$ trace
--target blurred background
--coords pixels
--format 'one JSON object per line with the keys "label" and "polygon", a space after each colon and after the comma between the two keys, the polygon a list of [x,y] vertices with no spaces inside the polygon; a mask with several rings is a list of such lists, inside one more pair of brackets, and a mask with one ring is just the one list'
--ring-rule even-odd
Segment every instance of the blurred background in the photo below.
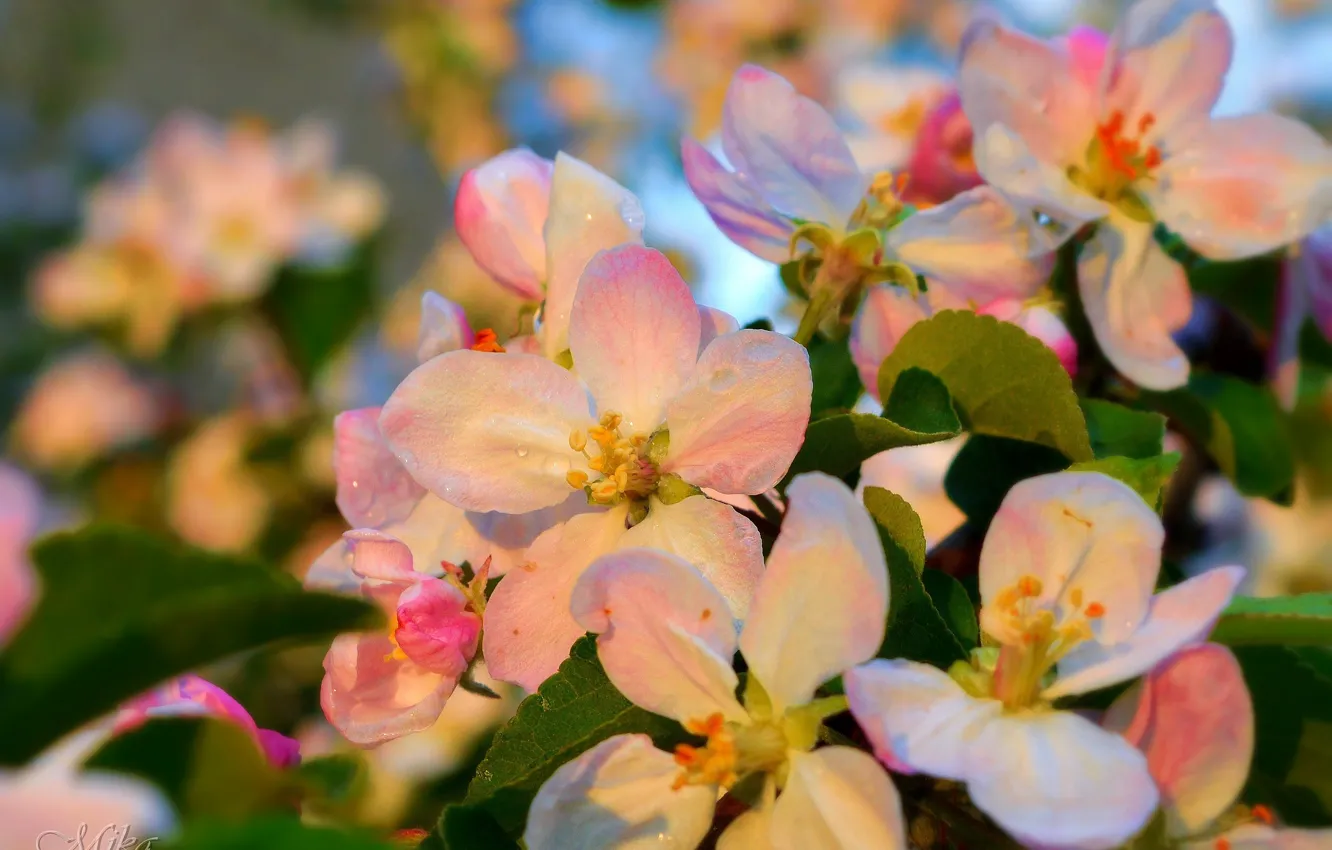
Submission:
{"label": "blurred background", "polygon": [[[920,123],[922,81],[948,80],[961,31],[975,13],[997,14],[1035,33],[1053,33],[1079,22],[1110,28],[1122,4],[1106,0],[1012,0],[979,6],[966,0],[417,0],[0,0],[0,429],[6,462],[32,476],[43,495],[48,530],[96,519],[130,523],[207,548],[258,556],[300,574],[345,528],[332,501],[331,417],[341,409],[380,404],[414,363],[420,295],[431,288],[465,305],[474,325],[512,333],[520,304],[478,271],[450,228],[452,192],[465,169],[508,147],[525,144],[546,157],[564,149],[613,175],[644,200],[648,243],[667,252],[705,303],[729,311],[744,323],[764,316],[789,329],[786,296],[776,270],[721,237],[682,181],[677,150],[682,133],[706,139],[715,131],[728,79],[747,60],[773,68],[835,112],[868,158],[892,162]],[[1190,539],[1206,543],[1201,559],[1239,560],[1255,568],[1259,594],[1332,588],[1327,395],[1318,385],[1290,420],[1303,435],[1306,465],[1292,507],[1241,498],[1223,479],[1204,476],[1182,509]],[[1300,116],[1326,133],[1332,124],[1332,3],[1327,0],[1220,0],[1238,35],[1235,62],[1219,109],[1234,113],[1268,107]],[[338,815],[393,828],[428,827],[444,801],[461,791],[487,735],[513,705],[459,692],[435,729],[366,754],[366,781]],[[259,655],[212,673],[267,727],[296,733],[309,756],[339,748],[338,737],[317,718],[320,650]],[[1194,334],[1224,331],[1226,314],[1202,298]],[[940,469],[907,471],[918,486],[941,495]],[[1256,286],[1251,300],[1270,309],[1274,291]]]}

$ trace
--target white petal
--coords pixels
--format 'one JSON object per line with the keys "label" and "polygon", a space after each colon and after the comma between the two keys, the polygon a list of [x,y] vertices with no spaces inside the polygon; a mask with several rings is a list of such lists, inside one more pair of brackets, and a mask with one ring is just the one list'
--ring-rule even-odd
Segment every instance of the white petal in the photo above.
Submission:
{"label": "white petal", "polygon": [[581,277],[570,320],[569,345],[578,374],[584,380],[597,404],[598,415],[611,411],[623,414],[630,432],[650,435],[665,419],[666,402],[677,393],[691,373],[698,356],[701,321],[699,311],[683,279],[662,253],[636,245],[626,245],[599,253],[589,261]]}
{"label": "white petal", "polygon": [[698,309],[700,320],[700,335],[698,353],[700,357],[704,350],[717,338],[741,329],[737,319],[728,313],[719,309],[699,304]]}
{"label": "white petal", "polygon": [[414,478],[441,498],[467,510],[521,513],[560,504],[572,491],[565,475],[575,465],[585,461],[568,446],[570,431],[587,427],[592,420],[586,389],[573,375],[554,363],[534,355],[457,351],[439,356],[419,366],[402,382],[384,407],[379,425],[391,448]]}
{"label": "white petal", "polygon": [[1184,270],[1154,241],[1152,223],[1134,221],[1116,211],[1100,225],[1094,238],[1084,247],[1078,263],[1078,283],[1084,307],[1100,347],[1112,364],[1126,377],[1148,389],[1165,390],[1184,385],[1189,374],[1189,362],[1171,335],[1186,323],[1191,312],[1191,293]]}
{"label": "white petal", "polygon": [[1000,124],[1013,132],[1038,159],[1060,171],[1079,160],[1094,134],[1096,119],[1095,92],[1073,71],[1073,61],[1065,44],[1043,41],[983,19],[970,26],[963,39],[958,74],[958,88],[966,114],[978,138]]}
{"label": "white petal", "polygon": [[[170,804],[156,787],[135,777],[98,772],[81,774],[68,771],[36,771],[31,769],[16,774],[0,773],[0,846],[8,850],[57,850],[81,846],[97,849],[123,846],[134,847],[141,841],[152,838],[165,838],[175,821]],[[123,829],[137,840],[122,844]],[[86,838],[81,842],[77,840],[81,827],[86,828]]]}
{"label": "white petal", "polygon": [[722,129],[723,150],[738,174],[744,175],[771,205],[790,216],[842,229],[869,186],[834,121],[819,104],[801,95],[783,78],[756,66],[746,65],[736,72],[726,95]]}
{"label": "white petal", "polygon": [[475,338],[462,307],[432,290],[423,294],[421,304],[421,317],[418,335],[417,354],[418,363],[425,362],[436,355],[472,346]]}
{"label": "white petal", "polygon": [[739,643],[750,669],[770,695],[775,712],[806,703],[821,683],[874,656],[883,640],[889,601],[887,567],[874,523],[849,488],[839,481],[819,472],[798,476],[787,489],[788,507]]}
{"label": "white petal", "polygon": [[966,778],[969,754],[989,720],[1003,712],[1002,704],[995,700],[981,700],[970,696],[944,672],[926,664],[897,659],[876,660],[848,671],[843,678],[851,711],[872,745],[876,757],[897,772],[906,773],[920,772],[946,779],[961,780]]}
{"label": "white petal", "polygon": [[970,751],[966,783],[973,802],[1015,838],[1030,845],[1088,850],[1107,850],[1126,841],[1144,826],[1157,807],[1158,794],[1142,754],[1121,738],[1070,712],[1049,711],[996,715],[988,721]]}
{"label": "white petal", "polygon": [[1109,646],[1090,641],[1076,647],[1058,664],[1058,678],[1042,694],[1049,699],[1086,692],[1128,680],[1148,671],[1183,647],[1205,640],[1244,577],[1244,569],[1237,567],[1219,567],[1183,582],[1153,597],[1147,615],[1139,627],[1128,638]]}
{"label": "white petal", "polygon": [[1170,153],[1157,172],[1158,182],[1145,193],[1156,215],[1198,252],[1213,259],[1235,259],[1264,253],[1304,237],[1326,220],[1332,209],[1332,146],[1305,124],[1286,117],[1265,113],[1214,120],[1182,150]]}
{"label": "white petal", "polygon": [[1110,83],[1106,96],[1105,115],[1119,110],[1131,123],[1150,113],[1156,121],[1142,136],[1143,144],[1165,143],[1187,139],[1207,122],[1221,89],[1231,60],[1233,41],[1229,25],[1211,0],[1141,0],[1127,9],[1113,35],[1106,60],[1106,75]]}
{"label": "white petal", "polygon": [[786,337],[768,331],[741,330],[717,338],[699,357],[692,377],[667,407],[667,422],[670,432],[670,450],[662,471],[678,473],[686,482],[730,494],[759,494],[771,488],[782,478],[802,443],[809,416],[812,393],[812,378],[806,350]]}
{"label": "white petal", "polygon": [[[993,602],[1002,590],[1014,586],[1023,576],[1032,576],[1042,584],[1035,604],[1057,609],[1057,620],[1093,604],[1101,605],[1105,614],[1092,625],[1098,640],[1109,645],[1129,638],[1144,620],[1159,571],[1164,534],[1160,519],[1138,494],[1122,482],[1099,473],[1062,472],[1026,479],[1010,489],[989,529],[980,555],[981,627],[1005,645],[1019,640]],[[1074,606],[1072,596],[1081,600]]]}
{"label": "white petal", "polygon": [[927,318],[932,311],[925,295],[914,296],[903,287],[881,284],[870,289],[855,316],[849,345],[852,358],[857,367],[863,384],[869,394],[878,400],[878,373],[883,361],[890,355],[904,334],[917,323]]}
{"label": "white petal", "polygon": [[716,789],[710,786],[690,785],[675,791],[672,786],[680,770],[671,755],[656,749],[647,735],[618,735],[604,741],[558,769],[539,789],[530,808],[523,840],[528,850],[648,850],[665,847],[693,850],[707,834],[713,818]]}
{"label": "white petal", "polygon": [[507,514],[499,512],[477,513],[469,512],[465,513],[466,527],[460,529],[453,545],[460,554],[456,557],[441,556],[441,559],[460,563],[459,557],[479,566],[488,557],[492,559],[490,573],[492,577],[502,576],[512,568],[524,562],[527,550],[541,533],[579,514],[600,511],[599,507],[589,505],[583,491],[574,491],[564,502],[549,508],[523,514]]}
{"label": "white petal", "polygon": [[541,534],[528,550],[526,563],[506,574],[495,588],[486,607],[483,650],[490,674],[532,692],[562,664],[574,642],[586,632],[570,614],[570,601],[574,585],[592,560],[614,549],[623,535],[627,509],[620,508],[579,515]]}
{"label": "white petal", "polygon": [[771,778],[765,778],[763,797],[757,805],[745,811],[727,826],[717,841],[717,850],[773,850],[772,819],[773,806],[775,802],[775,786]]}
{"label": "white petal", "polygon": [[352,573],[359,577],[376,581],[411,582],[419,578],[413,567],[412,553],[404,543],[390,535],[371,529],[356,529],[343,533],[343,540],[347,543]]}
{"label": "white petal", "polygon": [[353,527],[377,528],[406,519],[426,492],[397,460],[380,430],[378,421],[382,409],[373,407],[342,412],[334,418],[334,443],[333,466],[337,483],[336,501],[343,518]]}
{"label": "white petal", "polygon": [[1101,218],[1109,212],[1110,206],[1074,186],[1068,179],[1063,168],[1037,159],[1018,135],[1004,125],[994,124],[984,131],[976,131],[973,151],[978,170],[992,186],[999,190],[1020,210],[1042,213],[1064,228],[1062,235],[1068,237],[1083,224]]}
{"label": "white petal", "polygon": [[546,299],[542,314],[542,343],[545,356],[552,359],[568,348],[568,325],[578,283],[585,265],[597,252],[626,243],[642,244],[643,212],[638,199],[615,181],[574,157],[561,153],[556,156],[551,187],[548,216],[544,226],[547,278]]}
{"label": "white petal", "polygon": [[920,211],[888,232],[888,246],[907,264],[930,279],[939,282],[961,298],[985,304],[998,298],[1027,298],[1047,283],[1053,266],[1054,240],[1028,215],[1020,214],[994,189],[984,185],[964,192],[941,205]]}
{"label": "white petal", "polygon": [[896,850],[907,847],[900,798],[886,771],[867,754],[849,747],[833,746],[806,753],[791,752],[788,780],[772,811],[772,845],[775,850]]}
{"label": "white petal", "polygon": [[599,634],[598,655],[612,683],[636,705],[682,722],[704,719],[718,711],[729,720],[744,721],[748,716],[733,695],[739,681],[730,664],[736,647],[736,629],[722,596],[693,567],[679,557],[649,549],[622,549],[600,558],[587,569],[573,590],[570,611],[581,627]]}
{"label": "white petal", "polygon": [[620,545],[624,547],[643,547],[660,549],[681,557],[699,571],[721,594],[735,618],[743,620],[748,614],[751,602],[763,569],[762,541],[754,524],[728,505],[700,496],[692,496],[672,505],[666,505],[654,500],[647,518],[625,532]]}
{"label": "white petal", "polygon": [[693,193],[704,206],[715,224],[732,241],[759,257],[775,263],[783,263],[791,258],[790,237],[795,227],[790,220],[773,209],[744,177],[727,169],[704,147],[691,139],[682,139],[681,153],[685,178]]}

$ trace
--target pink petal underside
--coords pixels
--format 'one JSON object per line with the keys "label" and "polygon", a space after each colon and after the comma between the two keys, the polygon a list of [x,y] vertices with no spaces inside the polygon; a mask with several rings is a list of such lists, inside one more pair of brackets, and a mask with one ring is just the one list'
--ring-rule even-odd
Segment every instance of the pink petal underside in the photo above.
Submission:
{"label": "pink petal underside", "polygon": [[337,481],[337,504],[344,518],[353,527],[377,528],[405,519],[425,493],[393,454],[380,431],[378,421],[381,409],[372,407],[343,412],[334,418],[334,451],[333,464]]}
{"label": "pink petal underside", "polygon": [[427,728],[435,722],[456,685],[456,680],[425,669],[409,660],[399,660],[394,657],[394,646],[385,634],[347,634],[336,637],[324,661],[325,674],[321,689],[321,705],[328,721],[353,744],[370,746]]}
{"label": "pink petal underside", "polygon": [[549,202],[553,164],[525,149],[519,148],[502,153],[464,175],[455,200],[455,222],[459,236],[478,264],[509,290],[530,301],[540,301],[543,295],[542,282],[545,275],[545,249],[542,233]]}
{"label": "pink petal underside", "polygon": [[446,676],[459,677],[466,671],[476,651],[481,629],[481,620],[476,614],[466,609],[467,600],[459,590],[444,580],[433,578],[423,578],[402,593],[396,609],[397,627],[394,636],[404,653],[414,662],[426,669]]}
{"label": "pink petal underside", "polygon": [[769,205],[743,175],[734,173],[721,164],[709,151],[692,139],[684,138],[681,150],[685,179],[716,225],[732,241],[759,257],[775,263],[783,263],[791,258],[789,241],[795,225]]}

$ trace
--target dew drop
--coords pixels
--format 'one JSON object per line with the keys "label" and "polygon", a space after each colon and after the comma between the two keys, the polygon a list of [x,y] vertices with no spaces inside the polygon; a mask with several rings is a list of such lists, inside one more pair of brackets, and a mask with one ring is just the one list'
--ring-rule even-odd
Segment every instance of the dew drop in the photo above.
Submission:
{"label": "dew drop", "polygon": [[524,458],[528,456],[529,451],[527,447],[523,445],[519,445],[515,450],[515,454],[520,458]]}
{"label": "dew drop", "polygon": [[570,470],[570,463],[567,458],[556,455],[551,455],[545,462],[545,472],[553,477],[562,477]]}
{"label": "dew drop", "polygon": [[638,200],[631,195],[625,198],[620,202],[618,211],[621,217],[629,227],[641,230],[645,224],[645,214]]}
{"label": "dew drop", "polygon": [[735,386],[738,381],[738,375],[737,371],[731,368],[721,368],[714,372],[709,379],[709,389],[714,392],[723,392],[728,390]]}

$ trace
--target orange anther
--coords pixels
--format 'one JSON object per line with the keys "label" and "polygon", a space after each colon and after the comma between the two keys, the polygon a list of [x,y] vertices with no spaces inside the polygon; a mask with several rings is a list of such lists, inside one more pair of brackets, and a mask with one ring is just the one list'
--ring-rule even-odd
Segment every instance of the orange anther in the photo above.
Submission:
{"label": "orange anther", "polygon": [[1138,123],[1138,131],[1140,136],[1148,132],[1154,125],[1156,121],[1155,115],[1149,112],[1142,115]]}
{"label": "orange anther", "polygon": [[475,337],[475,341],[471,348],[474,351],[492,353],[505,353],[504,347],[499,344],[497,335],[492,329],[486,328],[477,331]]}
{"label": "orange anther", "polygon": [[1215,850],[1231,850],[1231,844],[1228,839],[1223,837],[1221,838],[1217,838],[1215,842]]}
{"label": "orange anther", "polygon": [[1156,167],[1162,162],[1162,156],[1160,150],[1156,147],[1152,145],[1147,152],[1144,161],[1144,165],[1148,170]]}
{"label": "orange anther", "polygon": [[1104,605],[1098,602],[1093,602],[1087,606],[1084,612],[1087,617],[1091,619],[1097,619],[1103,617],[1105,614],[1105,609]]}
{"label": "orange anther", "polygon": [[1019,579],[1017,587],[1022,597],[1035,597],[1040,595],[1043,589],[1043,584],[1036,576],[1026,575]]}
{"label": "orange anther", "polygon": [[1264,824],[1269,826],[1273,825],[1275,819],[1271,809],[1264,805],[1259,804],[1252,807],[1251,813],[1254,818]]}

